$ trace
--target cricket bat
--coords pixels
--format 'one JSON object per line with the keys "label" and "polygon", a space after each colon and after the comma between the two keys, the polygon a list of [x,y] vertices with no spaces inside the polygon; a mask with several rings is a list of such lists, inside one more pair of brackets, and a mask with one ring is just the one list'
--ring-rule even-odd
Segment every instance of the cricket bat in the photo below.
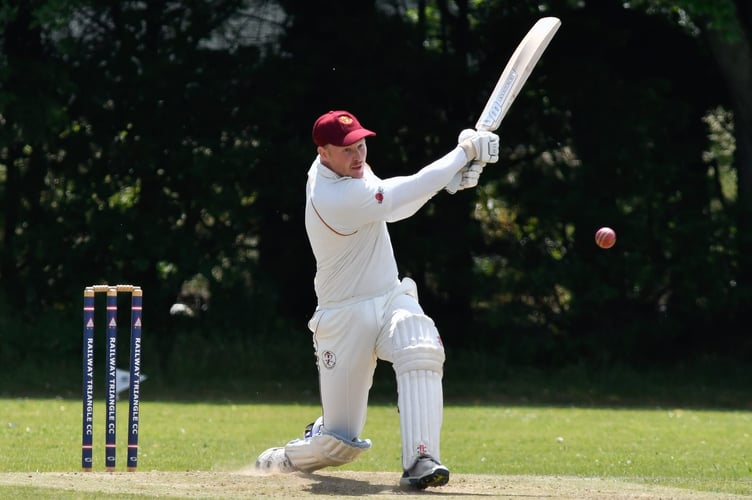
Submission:
{"label": "cricket bat", "polygon": [[[498,129],[502,121],[545,50],[561,25],[560,19],[553,17],[546,17],[538,20],[528,32],[518,46],[507,63],[475,125],[476,130],[494,131]],[[461,173],[457,174],[445,189],[450,193],[455,193],[461,181]]]}
{"label": "cricket bat", "polygon": [[537,21],[525,36],[510,58],[475,125],[476,130],[494,131],[498,129],[503,119],[537,63],[561,24],[560,19],[553,17],[546,17]]}

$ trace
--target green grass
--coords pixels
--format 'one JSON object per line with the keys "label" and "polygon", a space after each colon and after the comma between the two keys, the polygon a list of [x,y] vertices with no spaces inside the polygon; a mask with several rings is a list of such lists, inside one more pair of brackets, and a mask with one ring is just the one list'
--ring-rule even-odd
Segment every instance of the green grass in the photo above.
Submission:
{"label": "green grass", "polygon": [[[620,478],[638,482],[712,492],[752,494],[752,411],[657,409],[623,409],[527,406],[448,406],[445,411],[441,457],[456,474],[510,474]],[[320,413],[317,405],[158,402],[142,401],[139,469],[166,471],[227,471],[249,466],[263,449],[299,436],[304,426]],[[0,399],[0,472],[80,471],[81,402],[73,399]],[[400,471],[399,420],[395,405],[372,405],[363,437],[373,439],[374,448],[344,470]],[[127,404],[122,401],[118,407],[118,468],[124,470]],[[95,470],[103,470],[103,405],[96,405]],[[0,487],[0,497],[14,492]]]}

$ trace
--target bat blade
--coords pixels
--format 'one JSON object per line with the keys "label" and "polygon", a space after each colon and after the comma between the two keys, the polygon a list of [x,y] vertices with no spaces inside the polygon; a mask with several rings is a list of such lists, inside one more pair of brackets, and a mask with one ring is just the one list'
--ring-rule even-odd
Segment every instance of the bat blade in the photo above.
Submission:
{"label": "bat blade", "polygon": [[475,126],[476,130],[494,131],[498,129],[503,119],[537,63],[561,24],[560,19],[553,17],[547,17],[539,19],[525,36],[512,55],[502,73],[490,97]]}

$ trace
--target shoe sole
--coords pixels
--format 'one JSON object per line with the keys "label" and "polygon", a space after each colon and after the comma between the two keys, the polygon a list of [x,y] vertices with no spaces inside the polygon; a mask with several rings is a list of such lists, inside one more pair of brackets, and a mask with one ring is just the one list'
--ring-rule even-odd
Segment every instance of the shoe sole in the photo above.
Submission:
{"label": "shoe sole", "polygon": [[430,487],[439,487],[447,484],[449,480],[449,470],[440,467],[430,473],[419,478],[404,479],[402,485],[414,487],[421,490]]}

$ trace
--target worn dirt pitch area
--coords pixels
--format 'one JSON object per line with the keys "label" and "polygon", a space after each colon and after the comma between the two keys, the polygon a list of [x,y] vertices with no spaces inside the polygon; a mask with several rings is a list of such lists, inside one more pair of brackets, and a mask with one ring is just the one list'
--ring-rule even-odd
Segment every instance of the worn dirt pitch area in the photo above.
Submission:
{"label": "worn dirt pitch area", "polygon": [[432,496],[443,498],[465,498],[472,496],[491,498],[610,499],[704,499],[743,498],[732,495],[723,495],[633,483],[611,479],[528,476],[504,476],[453,474],[448,485],[423,491],[405,490],[399,488],[397,474],[381,472],[323,471],[313,474],[299,474],[263,476],[250,471],[227,472],[125,472],[107,473],[102,472],[86,473],[0,473],[0,497],[4,486],[49,488],[51,497],[58,491],[112,495],[142,495],[146,497],[179,498],[209,498],[224,499],[269,497],[304,498],[316,495],[365,497],[378,496],[398,496],[405,499]]}

